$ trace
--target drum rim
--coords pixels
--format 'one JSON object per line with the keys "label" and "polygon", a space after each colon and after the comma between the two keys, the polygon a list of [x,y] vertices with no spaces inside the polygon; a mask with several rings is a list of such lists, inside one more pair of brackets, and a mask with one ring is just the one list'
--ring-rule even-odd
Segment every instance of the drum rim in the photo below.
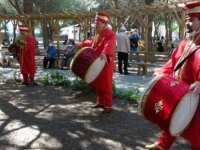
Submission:
{"label": "drum rim", "polygon": [[[196,112],[196,110],[194,113],[191,119],[187,124],[181,131],[174,134],[171,132],[171,128],[170,128],[172,124],[172,119],[175,114],[175,112],[176,112],[179,107],[180,109],[180,105],[182,101],[182,100],[188,93],[187,91],[184,95],[179,101],[177,105],[173,111],[172,116],[171,114],[171,118],[169,124],[169,129],[168,129],[170,134],[173,136],[178,136],[183,133],[186,128],[190,125],[190,123],[192,120]],[[199,95],[197,98],[198,102],[199,100]],[[197,111],[197,107],[198,107],[197,105],[196,109]]]}
{"label": "drum rim", "polygon": [[[91,65],[89,67],[85,74],[84,79],[84,81],[86,81],[86,77],[87,77],[89,72],[90,72],[92,67],[94,64],[95,63],[99,60],[98,59],[101,59],[98,57],[94,60],[96,61],[93,61]],[[100,72],[100,74],[103,69],[105,65],[105,60],[104,63],[104,64]],[[94,81],[98,76],[95,78],[95,79],[89,82],[86,83],[90,83]],[[100,60],[100,61],[101,61],[101,60]],[[103,60],[102,60],[102,61],[103,61]]]}
{"label": "drum rim", "polygon": [[160,79],[163,77],[166,77],[163,75],[159,75],[161,76],[157,76],[150,82],[150,86],[144,90],[143,94],[142,95],[140,100],[139,107],[141,114],[145,115],[144,114],[144,112],[147,100],[147,95],[148,97],[149,93],[151,90],[159,80]]}
{"label": "drum rim", "polygon": [[91,47],[86,47],[82,48],[76,53],[71,61],[70,66],[70,70],[72,70],[74,62],[78,56],[79,56],[81,52],[85,50],[87,48],[89,48],[94,49]]}

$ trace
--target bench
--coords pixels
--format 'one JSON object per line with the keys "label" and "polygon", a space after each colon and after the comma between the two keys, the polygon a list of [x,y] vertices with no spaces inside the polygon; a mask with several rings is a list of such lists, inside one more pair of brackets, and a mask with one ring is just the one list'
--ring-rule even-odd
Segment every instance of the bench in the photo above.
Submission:
{"label": "bench", "polygon": [[134,53],[130,56],[132,60],[131,65],[135,65],[137,66],[137,70],[138,74],[146,74],[147,72],[147,68],[150,67],[160,67],[166,62],[169,60],[168,53],[169,52],[146,52],[146,56],[144,51],[140,51],[139,53],[140,59],[141,61],[139,62],[133,61],[136,60],[136,54]]}
{"label": "bench", "polygon": [[[35,55],[36,63],[36,64],[40,66],[41,65],[43,65],[43,61],[45,54],[45,50],[43,49],[36,49]],[[55,61],[54,68],[60,68],[60,62],[61,64],[62,57],[64,54],[64,50],[60,49],[58,49],[57,52],[57,57]],[[68,63],[67,63],[68,65],[70,64]]]}

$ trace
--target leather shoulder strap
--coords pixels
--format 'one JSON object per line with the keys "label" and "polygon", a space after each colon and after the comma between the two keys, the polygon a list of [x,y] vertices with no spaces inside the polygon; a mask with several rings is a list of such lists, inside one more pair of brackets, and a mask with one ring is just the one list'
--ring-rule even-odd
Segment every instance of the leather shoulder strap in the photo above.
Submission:
{"label": "leather shoulder strap", "polygon": [[195,51],[199,50],[199,48],[198,48],[194,50],[181,61],[174,69],[174,72],[176,72],[185,62]]}

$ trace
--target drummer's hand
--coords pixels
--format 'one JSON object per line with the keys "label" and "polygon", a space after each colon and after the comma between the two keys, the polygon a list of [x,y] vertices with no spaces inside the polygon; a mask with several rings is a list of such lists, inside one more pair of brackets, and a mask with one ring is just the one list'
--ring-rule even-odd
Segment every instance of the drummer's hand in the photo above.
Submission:
{"label": "drummer's hand", "polygon": [[79,48],[80,46],[80,42],[76,42],[75,45],[76,48]]}
{"label": "drummer's hand", "polygon": [[199,95],[200,93],[200,81],[195,81],[194,83],[190,85],[190,89],[195,95]]}
{"label": "drummer's hand", "polygon": [[22,45],[21,44],[20,49],[24,49],[24,47],[26,46]]}
{"label": "drummer's hand", "polygon": [[107,58],[105,54],[103,52],[100,56],[100,59],[105,61],[106,62],[107,62]]}

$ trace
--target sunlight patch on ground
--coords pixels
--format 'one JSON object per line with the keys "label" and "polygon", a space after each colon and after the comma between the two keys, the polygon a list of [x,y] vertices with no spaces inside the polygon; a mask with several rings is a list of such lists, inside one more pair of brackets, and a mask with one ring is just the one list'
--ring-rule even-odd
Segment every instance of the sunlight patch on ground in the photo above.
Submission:
{"label": "sunlight patch on ground", "polygon": [[33,148],[44,147],[46,148],[44,149],[61,149],[63,146],[61,142],[56,138],[51,136],[51,135],[44,133],[42,133],[36,140],[32,145],[31,147]]}
{"label": "sunlight patch on ground", "polygon": [[94,128],[94,127],[88,124],[88,125],[83,126],[88,130],[98,133],[104,133],[106,132],[98,128]]}
{"label": "sunlight patch on ground", "polygon": [[7,124],[4,129],[6,133],[7,132],[11,132],[12,130],[16,130],[20,128],[22,128],[26,125],[21,122],[22,121],[17,120],[13,120],[8,123]]}
{"label": "sunlight patch on ground", "polygon": [[0,140],[6,140],[11,144],[19,146],[25,146],[31,142],[33,140],[39,135],[40,131],[37,130],[39,129],[34,129],[31,127],[26,127],[24,124],[17,120],[13,120],[13,121],[9,123],[10,124],[5,127],[5,132],[6,130],[7,134],[3,139]]}
{"label": "sunlight patch on ground", "polygon": [[8,119],[9,117],[9,116],[5,114],[2,110],[0,110],[0,114],[1,118],[0,117],[1,121],[5,119]]}
{"label": "sunlight patch on ground", "polygon": [[79,138],[79,135],[71,132],[69,131],[65,133],[67,134],[66,135],[70,136],[70,137],[75,139]]}
{"label": "sunlight patch on ground", "polygon": [[26,146],[31,143],[32,143],[30,147],[34,148],[35,147],[40,147],[45,145],[45,147],[54,148],[61,148],[62,146],[61,142],[59,142],[56,138],[51,136],[51,135],[45,133],[41,133],[41,132],[38,127],[34,126],[25,126],[22,122],[17,120],[12,120],[5,128],[5,134],[8,134],[0,139],[8,141],[8,143],[18,146]]}
{"label": "sunlight patch on ground", "polygon": [[120,142],[109,139],[101,137],[99,138],[97,138],[93,140],[95,142],[100,144],[101,145],[107,145],[108,150],[109,149],[114,149],[112,150],[116,149],[121,150],[119,149],[123,150],[122,149],[130,150],[133,149],[127,146],[125,146]]}

